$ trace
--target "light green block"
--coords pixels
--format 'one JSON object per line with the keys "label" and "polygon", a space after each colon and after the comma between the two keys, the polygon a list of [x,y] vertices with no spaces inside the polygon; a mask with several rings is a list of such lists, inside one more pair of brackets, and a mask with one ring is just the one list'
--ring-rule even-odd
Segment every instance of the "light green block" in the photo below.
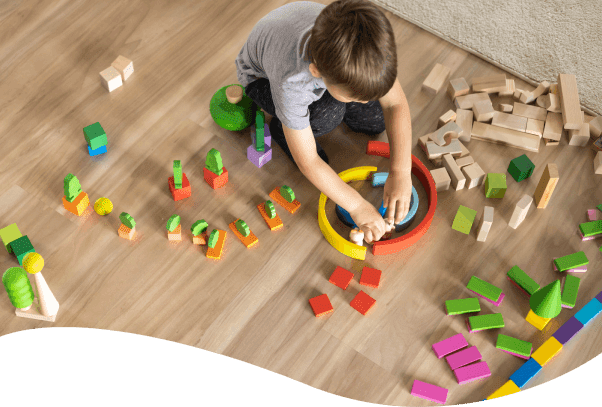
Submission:
{"label": "light green block", "polygon": [[460,232],[465,234],[469,234],[477,213],[476,210],[460,205],[452,225],[452,229]]}
{"label": "light green block", "polygon": [[589,262],[584,252],[580,251],[572,254],[561,257],[555,259],[554,262],[559,272],[562,272],[571,269],[580,267],[588,264]]}
{"label": "light green block", "polygon": [[500,312],[495,314],[489,314],[473,316],[468,318],[470,327],[472,331],[479,331],[489,329],[503,328],[505,326],[502,314]]}
{"label": "light green block", "polygon": [[480,312],[481,309],[478,298],[472,298],[449,300],[445,302],[446,311],[448,315],[456,315],[474,312]]}
{"label": "light green block", "polygon": [[467,286],[468,289],[476,293],[485,297],[494,302],[497,302],[502,293],[501,289],[475,276],[472,276]]}
{"label": "light green block", "polygon": [[530,357],[532,350],[532,343],[508,336],[499,333],[496,344],[496,348],[499,349],[526,357]]}
{"label": "light green block", "polygon": [[581,280],[577,277],[567,273],[565,280],[561,298],[562,305],[568,308],[572,308],[575,306],[577,298]]}
{"label": "light green block", "polygon": [[16,223],[14,223],[1,229],[0,230],[0,237],[9,254],[13,252],[12,248],[10,245],[10,243],[23,236],[22,235],[18,228]]}
{"label": "light green block", "polygon": [[485,182],[485,194],[487,198],[503,198],[505,194],[507,188],[506,179],[506,175],[498,173],[488,173]]}

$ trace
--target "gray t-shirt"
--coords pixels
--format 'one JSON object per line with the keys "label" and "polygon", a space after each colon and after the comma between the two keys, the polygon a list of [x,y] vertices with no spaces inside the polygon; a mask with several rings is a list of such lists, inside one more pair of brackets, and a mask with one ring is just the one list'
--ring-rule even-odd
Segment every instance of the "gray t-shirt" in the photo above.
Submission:
{"label": "gray t-shirt", "polygon": [[237,74],[240,84],[246,87],[250,83],[260,78],[268,78],[270,85],[276,115],[284,125],[295,130],[301,130],[310,126],[308,106],[322,97],[326,88],[322,79],[313,77],[309,70],[310,61],[307,55],[307,42],[310,37],[310,32],[319,14],[326,6],[322,4],[308,1],[301,1],[287,4],[272,11],[257,22],[236,59]]}

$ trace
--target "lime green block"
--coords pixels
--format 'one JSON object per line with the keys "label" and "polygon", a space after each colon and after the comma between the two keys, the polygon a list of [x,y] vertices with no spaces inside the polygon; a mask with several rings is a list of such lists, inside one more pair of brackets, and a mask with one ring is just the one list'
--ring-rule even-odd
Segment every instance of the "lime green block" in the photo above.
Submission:
{"label": "lime green block", "polygon": [[565,280],[561,298],[562,305],[568,308],[572,308],[575,306],[580,285],[581,280],[577,277],[567,273]]}
{"label": "lime green block", "polygon": [[73,202],[75,199],[82,191],[81,185],[77,177],[70,173],[64,178],[64,194],[67,201]]}
{"label": "lime green block", "polygon": [[12,248],[10,245],[10,243],[23,236],[22,235],[18,228],[16,223],[14,223],[1,229],[0,230],[0,237],[3,243],[9,254],[13,252]]}
{"label": "lime green block", "polygon": [[246,223],[241,219],[240,219],[235,222],[235,224],[236,228],[239,233],[245,237],[249,236],[250,234],[250,229]]}
{"label": "lime green block", "polygon": [[210,171],[219,176],[223,173],[223,165],[221,155],[219,151],[213,148],[207,153],[205,167]]}
{"label": "lime green block", "polygon": [[34,293],[26,271],[20,267],[11,267],[5,271],[2,277],[2,281],[4,285],[11,303],[16,308],[25,308],[33,304],[34,297]]}
{"label": "lime green block", "polygon": [[274,206],[272,202],[269,200],[267,200],[264,205],[264,209],[270,219],[274,219],[276,215],[276,211]]}
{"label": "lime green block", "polygon": [[468,298],[464,299],[447,300],[445,303],[447,315],[457,315],[467,313],[476,312],[480,312],[481,309],[478,298]]}
{"label": "lime green block", "polygon": [[208,227],[208,223],[203,219],[197,221],[192,225],[191,230],[193,236],[197,236],[206,231]]}
{"label": "lime green block", "polygon": [[119,216],[119,218],[122,224],[123,224],[130,229],[132,229],[135,227],[136,223],[133,217],[127,213],[126,212],[122,212]]}
{"label": "lime green block", "polygon": [[505,326],[502,314],[500,312],[495,314],[489,314],[473,316],[468,318],[470,327],[472,331],[479,331],[489,329],[502,328]]}
{"label": "lime green block", "polygon": [[83,130],[86,141],[92,150],[99,148],[108,144],[106,133],[98,121],[94,124],[84,127]]}
{"label": "lime green block", "polygon": [[520,340],[503,334],[499,334],[497,340],[496,344],[496,348],[526,357],[530,357],[532,349],[532,343],[527,341]]}
{"label": "lime green block", "polygon": [[254,123],[257,107],[253,100],[246,96],[244,88],[240,84],[235,84],[243,89],[243,97],[241,101],[236,104],[231,104],[227,99],[226,94],[226,90],[230,85],[224,86],[215,93],[211,99],[209,108],[211,116],[216,123],[221,127],[227,130],[234,131],[239,131],[248,127]]}
{"label": "lime green block", "polygon": [[290,203],[292,203],[295,199],[295,195],[293,191],[289,186],[285,185],[283,185],[280,189],[280,193],[283,198]]}
{"label": "lime green block", "polygon": [[561,295],[561,287],[560,280],[556,280],[546,286],[545,286],[532,295],[529,300],[529,304],[532,311],[538,316],[542,318],[554,318],[560,314],[562,308]]}
{"label": "lime green block", "polygon": [[540,285],[536,282],[521,269],[517,266],[513,266],[507,274],[507,276],[517,284],[523,289],[530,295],[532,295],[540,289]]}
{"label": "lime green block", "polygon": [[214,229],[210,234],[208,240],[208,247],[211,248],[215,248],[219,238],[219,231],[216,229]]}
{"label": "lime green block", "polygon": [[579,226],[580,231],[584,238],[585,237],[589,237],[597,235],[602,234],[602,220],[596,220],[594,221],[593,221],[582,223]]}
{"label": "lime green block", "polygon": [[465,234],[469,234],[477,213],[476,210],[460,205],[452,225],[452,229],[460,232]]}
{"label": "lime green block", "polygon": [[22,265],[23,263],[23,259],[26,254],[35,252],[35,250],[27,235],[20,237],[12,242],[10,244],[13,251],[18,260],[19,264]]}
{"label": "lime green block", "polygon": [[173,232],[180,224],[181,219],[179,215],[175,214],[169,218],[167,222],[166,227],[169,232]]}
{"label": "lime green block", "polygon": [[582,251],[554,259],[554,262],[559,272],[562,272],[571,269],[580,267],[588,264],[589,262],[584,252]]}
{"label": "lime green block", "polygon": [[174,160],[173,163],[174,181],[174,185],[175,189],[182,189],[182,185],[183,179],[181,161],[179,160]]}
{"label": "lime green block", "polygon": [[503,198],[505,194],[507,188],[506,179],[506,175],[498,173],[488,173],[485,182],[485,194],[487,198]]}
{"label": "lime green block", "polygon": [[497,302],[502,293],[501,289],[475,276],[472,276],[467,286],[468,289],[494,302]]}

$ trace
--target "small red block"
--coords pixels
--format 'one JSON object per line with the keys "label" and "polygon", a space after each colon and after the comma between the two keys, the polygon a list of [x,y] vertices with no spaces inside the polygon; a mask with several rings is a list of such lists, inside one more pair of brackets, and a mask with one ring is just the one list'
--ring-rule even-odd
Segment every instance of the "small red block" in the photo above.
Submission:
{"label": "small red block", "polygon": [[180,200],[187,198],[191,196],[191,186],[187,177],[185,173],[183,173],[182,188],[178,189],[175,188],[174,177],[172,176],[168,178],[168,182],[170,191],[175,202]]}
{"label": "small red block", "polygon": [[206,168],[204,168],[204,179],[213,189],[217,189],[222,187],[226,185],[228,181],[228,171],[224,166],[222,174],[218,176]]}
{"label": "small red block", "polygon": [[373,288],[379,288],[382,271],[374,268],[364,267],[361,276],[360,280],[360,284]]}
{"label": "small red block", "polygon": [[352,272],[345,269],[339,266],[337,267],[330,277],[329,282],[345,290],[353,279],[354,275]]}
{"label": "small red block", "polygon": [[316,316],[319,317],[328,314],[334,310],[326,293],[321,295],[313,298],[309,300],[309,302]]}
{"label": "small red block", "polygon": [[375,303],[375,300],[363,291],[360,291],[351,302],[350,305],[359,312],[364,315],[366,315],[368,311],[372,308]]}

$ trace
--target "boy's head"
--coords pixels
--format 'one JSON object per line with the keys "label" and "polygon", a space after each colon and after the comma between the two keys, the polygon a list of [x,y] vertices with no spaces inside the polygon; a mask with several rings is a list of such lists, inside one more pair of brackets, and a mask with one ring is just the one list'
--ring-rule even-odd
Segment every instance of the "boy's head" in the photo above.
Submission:
{"label": "boy's head", "polygon": [[308,49],[311,63],[310,70],[313,76],[322,78],[330,94],[336,99],[343,102],[366,102],[382,98],[392,88],[397,76],[397,59],[394,33],[388,19],[376,6],[365,0],[338,0],[325,7],[317,18],[308,43]]}

